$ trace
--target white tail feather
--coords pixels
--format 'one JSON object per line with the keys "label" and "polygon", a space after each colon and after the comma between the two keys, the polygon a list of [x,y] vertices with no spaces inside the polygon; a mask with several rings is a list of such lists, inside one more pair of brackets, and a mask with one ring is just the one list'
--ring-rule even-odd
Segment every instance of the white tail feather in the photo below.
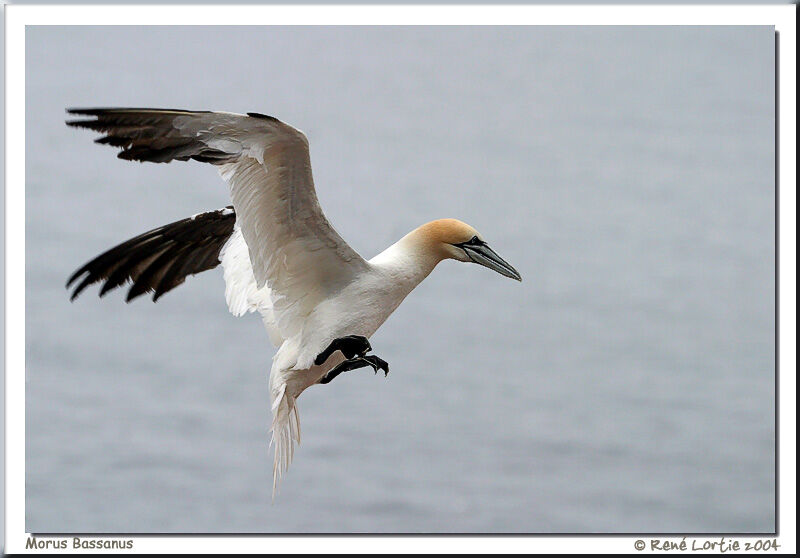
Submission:
{"label": "white tail feather", "polygon": [[273,501],[277,490],[278,484],[281,478],[286,472],[293,458],[295,442],[300,443],[300,427],[299,416],[295,399],[286,393],[286,384],[282,383],[273,394],[273,401],[272,406],[273,420],[271,429],[272,437],[270,444],[275,446],[275,452],[273,468]]}

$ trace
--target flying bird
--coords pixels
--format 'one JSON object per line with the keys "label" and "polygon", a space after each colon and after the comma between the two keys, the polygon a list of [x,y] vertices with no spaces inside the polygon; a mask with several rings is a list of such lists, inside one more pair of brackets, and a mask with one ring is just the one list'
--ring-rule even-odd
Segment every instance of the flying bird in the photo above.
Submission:
{"label": "flying bird", "polygon": [[423,224],[368,261],[347,244],[327,220],[319,204],[313,182],[308,140],[302,132],[275,118],[264,114],[129,108],[67,109],[81,118],[67,121],[68,126],[91,129],[102,134],[95,142],[120,148],[119,159],[163,163],[192,160],[213,164],[229,187],[232,205],[161,226],[119,244],[80,267],[67,281],[73,301],[87,286],[102,282],[99,296],[128,283],[127,301],[150,292],[154,302],[193,275],[222,265],[228,309],[236,316],[259,311],[271,341],[278,348],[272,363],[269,380],[272,413],[271,442],[274,446],[273,493],[292,460],[295,442],[301,442],[297,398],[311,385],[328,383],[343,372],[368,367],[388,375],[389,363],[372,353],[369,339],[406,297],[444,259],[477,263],[519,282],[521,275],[492,249],[474,228],[456,219],[442,219]]}

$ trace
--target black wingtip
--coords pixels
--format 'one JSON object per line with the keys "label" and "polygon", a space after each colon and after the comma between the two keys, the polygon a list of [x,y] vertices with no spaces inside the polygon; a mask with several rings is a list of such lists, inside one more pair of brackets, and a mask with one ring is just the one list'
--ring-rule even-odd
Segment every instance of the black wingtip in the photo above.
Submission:
{"label": "black wingtip", "polygon": [[109,107],[73,107],[65,109],[68,114],[72,114],[92,116],[96,116],[102,113],[127,111],[134,110],[156,110],[154,109],[132,109]]}
{"label": "black wingtip", "polygon": [[[87,270],[85,266],[84,266],[74,272],[67,280],[65,284],[65,289],[70,289],[73,283],[84,274]],[[72,296],[74,297],[77,293]]]}
{"label": "black wingtip", "polygon": [[69,289],[72,283],[78,278],[80,274],[80,269],[79,271],[74,273],[70,276],[65,284],[65,288]]}
{"label": "black wingtip", "polygon": [[70,120],[66,120],[65,123],[67,126],[77,128],[83,128],[97,131],[101,131],[103,130],[98,130],[98,126],[100,126],[100,120],[97,118],[83,118],[85,119]]}
{"label": "black wingtip", "polygon": [[70,108],[65,108],[66,113],[71,115],[92,116],[97,116],[105,112],[111,111],[115,109],[103,108],[79,108],[74,107]]}
{"label": "black wingtip", "polygon": [[84,285],[82,284],[78,286],[74,288],[74,289],[70,295],[70,302],[74,302],[79,296],[85,288],[85,287],[89,285]]}
{"label": "black wingtip", "polygon": [[152,297],[152,301],[153,303],[157,303],[158,301],[162,296],[168,292],[169,291],[156,291]]}
{"label": "black wingtip", "polygon": [[172,108],[138,107],[73,107],[65,109],[68,114],[74,114],[96,116],[105,113],[138,113],[145,112],[163,114],[174,113],[197,114],[207,114],[213,111],[205,110],[196,110]]}
{"label": "black wingtip", "polygon": [[102,283],[99,290],[100,297],[132,281],[133,283],[127,293],[126,302],[130,302],[142,294],[152,293],[155,303],[165,294],[184,282],[186,277],[217,267],[220,263],[218,254],[233,232],[236,215],[231,205],[222,209],[206,212],[153,229],[126,241],[101,254],[75,271],[67,280],[65,287],[72,290],[70,300],[74,300],[84,289],[93,284]]}
{"label": "black wingtip", "polygon": [[246,112],[247,116],[254,118],[258,118],[263,119],[274,122],[280,122],[280,120],[274,117],[260,113],[254,112]]}
{"label": "black wingtip", "polygon": [[138,291],[134,289],[135,285],[131,288],[126,296],[125,303],[129,303],[141,296],[147,293],[147,290],[140,290]]}
{"label": "black wingtip", "polygon": [[91,273],[83,279],[83,281],[76,286],[70,298],[71,301],[74,301],[80,294],[87,287],[95,282],[95,279],[92,278]]}
{"label": "black wingtip", "polygon": [[106,294],[119,286],[107,280],[99,291],[98,296],[102,299]]}

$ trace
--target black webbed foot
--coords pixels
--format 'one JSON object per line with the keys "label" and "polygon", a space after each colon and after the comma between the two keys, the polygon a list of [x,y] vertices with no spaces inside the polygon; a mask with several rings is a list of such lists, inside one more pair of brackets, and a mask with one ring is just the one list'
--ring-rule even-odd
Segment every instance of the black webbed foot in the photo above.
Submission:
{"label": "black webbed foot", "polygon": [[387,362],[379,357],[375,355],[365,355],[362,359],[367,361],[373,367],[375,374],[379,369],[384,371],[385,377],[388,376],[389,370],[389,366]]}
{"label": "black webbed foot", "polygon": [[376,374],[379,368],[385,372],[385,376],[388,375],[389,367],[388,363],[379,357],[372,355],[366,355],[344,361],[328,372],[319,382],[321,384],[327,384],[340,374],[344,372],[362,368],[369,366],[373,368]]}
{"label": "black webbed foot", "polygon": [[353,335],[347,336],[335,339],[326,349],[315,358],[314,365],[322,365],[336,350],[340,350],[349,361],[357,356],[362,357],[372,349],[370,344],[366,337]]}
{"label": "black webbed foot", "polygon": [[318,382],[322,384],[327,384],[340,374],[344,372],[361,368],[369,365],[363,358],[359,357],[358,358],[344,361],[326,373],[326,375]]}

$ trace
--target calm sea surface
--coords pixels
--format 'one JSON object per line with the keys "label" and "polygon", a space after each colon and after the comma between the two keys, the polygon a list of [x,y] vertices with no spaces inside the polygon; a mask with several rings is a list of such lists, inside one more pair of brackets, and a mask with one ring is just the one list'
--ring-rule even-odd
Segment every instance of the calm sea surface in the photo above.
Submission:
{"label": "calm sea surface", "polygon": [[[26,530],[37,532],[762,532],[774,530],[774,247],[774,37],[772,28],[79,28],[37,27],[27,32],[26,290],[27,381]],[[209,165],[140,165],[117,160],[111,148],[91,144],[93,135],[63,125],[68,106],[143,106],[261,112],[277,116],[308,133],[320,202],[341,235],[368,258],[424,221],[453,216],[473,224],[525,278],[521,285],[478,267],[445,262],[412,294],[371,341],[376,353],[392,364],[388,379],[361,370],[305,392],[299,401],[304,440],[272,506],[267,375],[274,351],[257,316],[236,319],[227,312],[220,270],[197,276],[156,304],[141,299],[127,306],[118,291],[98,300],[95,288],[71,304],[63,285],[70,272],[106,248],[153,227],[228,203],[226,188]]]}

